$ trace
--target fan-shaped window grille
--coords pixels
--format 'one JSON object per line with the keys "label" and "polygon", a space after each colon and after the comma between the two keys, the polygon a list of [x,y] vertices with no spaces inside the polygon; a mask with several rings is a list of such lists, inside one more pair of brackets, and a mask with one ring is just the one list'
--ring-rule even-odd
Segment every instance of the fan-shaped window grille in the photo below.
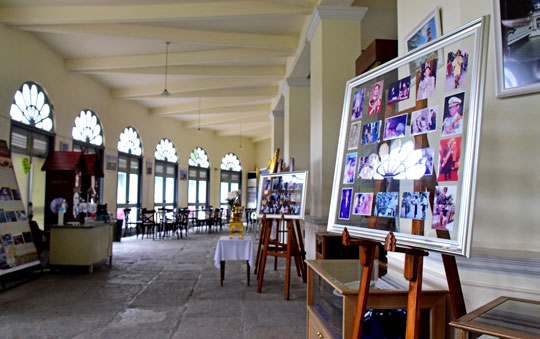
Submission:
{"label": "fan-shaped window grille", "polygon": [[10,116],[12,120],[49,132],[53,132],[52,105],[51,105],[47,96],[41,86],[33,82],[25,82],[22,86],[15,94],[13,103],[10,110]]}
{"label": "fan-shaped window grille", "polygon": [[197,147],[190,153],[190,158],[188,162],[190,166],[196,166],[204,168],[209,168],[209,160],[208,156],[206,152],[203,148],[199,147]]}
{"label": "fan-shaped window grille", "polygon": [[156,160],[165,161],[173,163],[175,163],[178,161],[177,152],[175,146],[171,140],[164,138],[157,144],[155,152],[155,156],[154,156]]}
{"label": "fan-shaped window grille", "polygon": [[128,153],[137,156],[142,156],[142,147],[138,132],[132,127],[126,127],[120,135],[117,148],[119,152]]}
{"label": "fan-shaped window grille", "polygon": [[223,170],[227,170],[234,171],[238,172],[242,170],[241,164],[239,158],[233,153],[228,153],[222,158],[221,169]]}
{"label": "fan-shaped window grille", "polygon": [[97,146],[103,146],[103,132],[101,124],[98,117],[93,111],[89,110],[83,110],[75,119],[74,126],[72,130],[72,135],[73,139],[82,142],[91,144]]}

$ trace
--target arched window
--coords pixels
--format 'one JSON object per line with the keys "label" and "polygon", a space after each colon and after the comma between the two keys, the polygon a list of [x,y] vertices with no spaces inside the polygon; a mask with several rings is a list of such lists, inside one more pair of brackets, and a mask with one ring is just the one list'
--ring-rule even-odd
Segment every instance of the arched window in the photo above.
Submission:
{"label": "arched window", "polygon": [[[72,146],[73,151],[83,152],[86,154],[96,154],[102,166],[104,165],[103,129],[99,119],[93,111],[89,109],[86,109],[81,111],[74,121],[74,125],[72,129],[73,147]],[[95,181],[95,192],[97,192],[99,197],[99,202],[101,203],[103,194],[102,190],[103,184],[103,178]],[[86,182],[81,182],[83,192],[91,186],[91,181]]]}
{"label": "arched window", "polygon": [[189,166],[188,185],[188,207],[192,210],[199,210],[208,208],[209,185],[209,159],[205,150],[200,147],[195,147],[191,153],[188,162]]}
{"label": "arched window", "polygon": [[39,84],[30,81],[25,83],[15,92],[10,111],[11,122],[10,145],[12,153],[12,159],[14,163],[27,163],[31,166],[28,171],[23,170],[23,166],[15,166],[15,172],[20,188],[22,200],[33,207],[33,211],[28,211],[33,213],[34,219],[39,225],[44,225],[45,193],[46,172],[40,170],[48,153],[54,149],[54,111],[53,106],[45,91]]}
{"label": "arched window", "polygon": [[122,218],[124,215],[124,209],[130,209],[129,220],[135,222],[137,215],[137,208],[140,208],[141,194],[142,158],[142,144],[138,133],[134,128],[129,126],[124,129],[119,138],[118,145],[118,169],[117,192],[117,218]]}
{"label": "arched window", "polygon": [[227,197],[230,191],[241,190],[242,170],[241,164],[239,159],[236,154],[232,153],[228,153],[222,158],[221,167],[220,199],[220,203],[222,208],[228,208]]}
{"label": "arched window", "polygon": [[167,138],[163,139],[157,144],[154,156],[155,160],[154,199],[154,207],[171,209],[177,206],[177,184],[178,160],[177,151],[172,141]]}

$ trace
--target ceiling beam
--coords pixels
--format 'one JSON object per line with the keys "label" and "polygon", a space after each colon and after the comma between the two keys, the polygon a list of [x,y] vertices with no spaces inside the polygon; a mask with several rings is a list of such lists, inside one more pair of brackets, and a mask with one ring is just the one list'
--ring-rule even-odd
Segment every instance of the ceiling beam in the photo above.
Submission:
{"label": "ceiling beam", "polygon": [[[269,98],[273,97],[278,94],[279,87],[275,86],[266,86],[264,87],[249,87],[227,88],[221,88],[209,90],[201,90],[181,92],[170,96],[169,98],[195,98],[199,97],[203,98],[220,97],[252,97]],[[153,96],[148,96],[146,97],[139,97],[142,98],[148,98]],[[159,97],[159,94],[154,95]]]}
{"label": "ceiling beam", "polygon": [[37,32],[69,34],[90,34],[108,36],[151,39],[162,41],[171,41],[172,44],[180,42],[188,42],[200,44],[208,44],[220,46],[254,48],[272,49],[285,51],[290,55],[294,53],[297,47],[298,41],[298,37],[291,35],[279,35],[215,31],[199,30],[136,24],[68,24],[64,25],[42,25],[16,26],[18,30]]}
{"label": "ceiling beam", "polygon": [[292,5],[283,3],[252,1],[218,1],[214,2],[201,2],[131,5],[46,6],[22,6],[10,7],[4,6],[0,8],[0,22],[9,25],[72,24],[124,23],[133,22],[174,22],[197,19],[201,20],[208,19],[251,17],[275,15],[311,14],[314,5]]}
{"label": "ceiling beam", "polygon": [[[269,122],[267,112],[256,114],[250,113],[236,113],[220,115],[219,117],[203,118],[201,119],[200,124],[201,127],[206,127],[219,126],[223,124],[229,124],[235,122],[247,123],[262,122]],[[195,128],[199,126],[199,120],[194,120],[183,124],[186,128]]]}
{"label": "ceiling beam", "polygon": [[[264,85],[269,86],[271,85],[278,86],[277,81],[272,81],[271,79],[249,78],[236,78],[223,77],[219,78],[213,78],[191,79],[187,81],[173,83],[169,83],[166,88],[171,95],[184,92],[190,92],[196,90],[210,90],[222,88],[228,88],[254,86],[259,86]],[[156,85],[118,88],[112,90],[111,95],[116,98],[126,99],[151,96],[160,94],[163,90],[163,84]]]}
{"label": "ceiling beam", "polygon": [[251,137],[252,144],[253,143],[255,143],[269,139],[271,139],[271,134],[272,133],[268,132],[261,131],[261,132],[258,136],[254,137]]}
{"label": "ceiling beam", "polygon": [[[251,97],[235,97],[213,98],[201,100],[201,112],[213,109],[227,109],[226,106],[239,106],[255,104],[268,104],[270,100]],[[154,108],[150,110],[150,115],[171,115],[183,113],[190,114],[197,114],[198,110],[198,99],[188,103],[177,105],[172,105]],[[216,113],[211,111],[210,111],[207,113]]]}
{"label": "ceiling beam", "polygon": [[[281,66],[168,66],[168,75],[208,76],[223,77],[235,76],[250,77],[274,77],[277,79],[282,79],[285,74],[285,67]],[[104,70],[80,71],[80,73],[95,74],[103,73],[124,74],[145,74],[164,75],[164,67],[142,67],[140,68],[121,68]]]}
{"label": "ceiling beam", "polygon": [[[222,63],[232,61],[248,61],[263,59],[282,57],[286,57],[288,53],[281,51],[250,48],[227,48],[211,50],[169,53],[168,58],[168,66],[191,65],[196,65],[212,63]],[[65,66],[67,70],[80,72],[85,71],[91,71],[108,70],[126,68],[137,68],[165,66],[165,53],[157,53],[159,54],[135,55],[131,55],[69,59],[65,60]]]}
{"label": "ceiling beam", "polygon": [[249,135],[255,130],[261,129],[262,130],[270,129],[270,124],[269,120],[264,122],[260,122],[243,124],[236,123],[232,124],[223,124],[220,126],[222,130],[217,132],[217,136],[227,136],[240,135],[240,127],[242,131],[242,135]]}
{"label": "ceiling beam", "polygon": [[[270,104],[266,103],[266,104],[243,105],[231,106],[226,106],[207,108],[201,108],[200,113],[202,115],[207,115],[211,114],[214,115],[218,114],[222,115],[244,113],[262,113],[269,114],[270,110]],[[159,114],[151,113],[151,115],[158,116],[172,116],[191,115],[195,115],[199,113],[198,106],[194,109],[190,110],[186,110],[178,112],[164,112]]]}

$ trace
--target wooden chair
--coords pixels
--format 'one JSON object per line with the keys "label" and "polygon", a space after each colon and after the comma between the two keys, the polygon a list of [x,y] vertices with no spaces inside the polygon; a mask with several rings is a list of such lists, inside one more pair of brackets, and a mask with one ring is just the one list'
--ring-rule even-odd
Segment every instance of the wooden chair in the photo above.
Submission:
{"label": "wooden chair", "polygon": [[187,208],[180,209],[176,212],[175,227],[175,234],[176,232],[178,238],[183,238],[182,231],[185,231],[185,234],[187,238],[188,230],[189,211]]}

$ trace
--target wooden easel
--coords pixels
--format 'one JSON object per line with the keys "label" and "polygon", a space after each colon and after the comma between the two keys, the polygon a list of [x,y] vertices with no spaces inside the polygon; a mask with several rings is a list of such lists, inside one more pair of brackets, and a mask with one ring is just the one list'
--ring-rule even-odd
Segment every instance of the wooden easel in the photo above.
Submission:
{"label": "wooden easel", "polygon": [[[418,249],[401,247],[397,247],[394,234],[390,230],[385,241],[385,250],[390,251],[405,253],[404,274],[405,279],[409,281],[408,305],[406,335],[406,339],[417,339],[419,332],[420,310],[420,303],[423,272],[423,257],[428,255],[428,252]],[[342,241],[344,245],[361,245],[360,263],[362,267],[362,274],[355,316],[353,332],[353,338],[361,338],[362,334],[363,318],[366,308],[375,250],[379,243],[374,241],[365,239],[351,240],[346,227],[342,235]],[[442,254],[442,258],[452,305],[453,314],[456,319],[466,314],[465,304],[455,257],[450,255]],[[430,207],[434,202],[434,189],[436,185],[435,168],[433,168],[433,175],[414,182],[414,192],[421,192],[426,191],[430,192]],[[405,113],[409,115],[407,121],[411,121],[411,112],[427,108],[427,99],[417,101],[415,106],[406,110],[395,112],[395,105],[386,105],[385,118]],[[426,148],[430,146],[426,134],[414,136],[415,144],[415,149]],[[424,220],[413,220],[411,234],[424,235]],[[386,180],[375,182],[374,193],[386,191]],[[449,231],[436,230],[438,238],[450,239]],[[370,217],[368,228],[377,228],[377,217]],[[419,77],[416,76],[416,94],[418,90]]]}
{"label": "wooden easel", "polygon": [[277,225],[279,229],[279,222],[286,224],[287,234],[286,243],[281,242],[278,236],[274,239],[271,238],[272,223],[276,219],[268,219],[265,214],[262,219],[261,234],[258,253],[257,251],[256,267],[258,278],[257,292],[261,293],[263,283],[266,261],[268,256],[281,257],[286,258],[286,272],[284,294],[284,299],[289,300],[290,282],[290,273],[291,259],[293,257],[298,276],[301,276],[304,283],[307,283],[307,276],[306,267],[304,262],[305,258],[305,252],[303,242],[301,237],[299,220],[285,219],[283,214]]}

